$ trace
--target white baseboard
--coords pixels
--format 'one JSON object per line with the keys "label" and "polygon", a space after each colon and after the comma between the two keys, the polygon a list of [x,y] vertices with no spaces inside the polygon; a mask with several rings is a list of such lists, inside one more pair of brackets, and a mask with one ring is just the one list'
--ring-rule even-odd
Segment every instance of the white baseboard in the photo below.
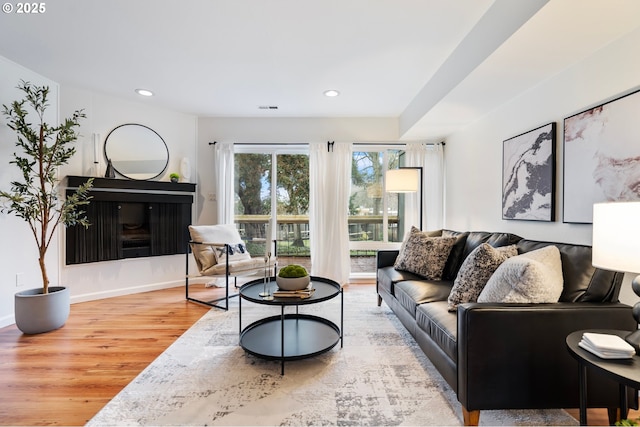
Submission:
{"label": "white baseboard", "polygon": [[5,328],[3,327],[9,326],[15,324],[15,317],[12,313],[12,315],[5,316],[1,318],[0,319],[0,328]]}
{"label": "white baseboard", "polygon": [[[185,284],[181,279],[176,281],[164,282],[138,286],[118,289],[106,291],[73,296],[71,298],[71,304],[97,300],[120,296],[151,291],[176,287]],[[0,318],[0,328],[1,328],[15,324],[15,318],[14,313]]]}
{"label": "white baseboard", "polygon": [[176,287],[184,284],[184,280],[175,280],[177,281],[162,282],[118,289],[72,296],[71,301],[72,304],[77,303],[97,300],[120,296],[145,292]]}

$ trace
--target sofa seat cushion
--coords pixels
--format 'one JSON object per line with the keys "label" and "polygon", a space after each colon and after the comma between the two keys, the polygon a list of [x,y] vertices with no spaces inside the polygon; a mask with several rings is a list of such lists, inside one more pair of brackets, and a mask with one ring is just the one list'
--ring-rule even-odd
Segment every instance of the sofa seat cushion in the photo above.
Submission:
{"label": "sofa seat cushion", "polygon": [[453,361],[457,363],[457,313],[448,311],[447,301],[438,301],[419,305],[416,310],[416,322],[418,327],[428,334],[431,338]]}
{"label": "sofa seat cushion", "polygon": [[396,270],[392,265],[387,267],[383,267],[378,269],[377,274],[377,280],[378,286],[384,289],[388,293],[395,296],[395,284],[402,281],[411,280],[421,280],[421,277],[415,274],[405,271],[400,271]]}
{"label": "sofa seat cushion", "polygon": [[407,280],[395,284],[395,295],[400,304],[410,313],[415,317],[416,309],[416,305],[438,301],[446,301],[452,286],[452,281],[436,280],[432,281],[428,280]]}

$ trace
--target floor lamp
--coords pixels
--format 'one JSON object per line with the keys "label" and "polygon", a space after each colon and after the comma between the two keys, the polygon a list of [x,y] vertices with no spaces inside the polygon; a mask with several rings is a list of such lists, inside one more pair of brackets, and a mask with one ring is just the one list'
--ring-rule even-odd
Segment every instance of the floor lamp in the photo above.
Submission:
{"label": "floor lamp", "polygon": [[[633,273],[640,273],[640,202],[614,202],[610,203],[594,203],[593,208],[593,227],[592,262],[593,266],[614,271]],[[634,347],[637,354],[640,354],[640,329],[636,329],[626,337],[626,341]],[[634,278],[631,285],[635,294],[640,297],[640,275]],[[632,312],[636,323],[640,323],[640,302],[636,302]]]}
{"label": "floor lamp", "polygon": [[401,168],[387,170],[385,177],[386,191],[390,193],[418,193],[419,209],[419,218],[420,230],[422,230],[423,220],[422,193],[423,167],[399,167]]}

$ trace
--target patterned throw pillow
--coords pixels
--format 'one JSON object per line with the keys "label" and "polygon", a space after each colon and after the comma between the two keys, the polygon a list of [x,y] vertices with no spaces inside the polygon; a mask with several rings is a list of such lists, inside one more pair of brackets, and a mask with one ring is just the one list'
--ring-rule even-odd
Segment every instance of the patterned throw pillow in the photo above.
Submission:
{"label": "patterned throw pillow", "polygon": [[458,304],[469,302],[476,302],[478,297],[492,275],[501,264],[509,258],[517,255],[517,247],[513,245],[495,248],[487,243],[482,243],[471,252],[463,262],[458,273],[448,299],[448,311],[455,311]]}
{"label": "patterned throw pillow", "polygon": [[453,246],[456,241],[456,237],[431,237],[429,232],[422,232],[413,226],[403,242],[398,256],[394,264],[394,269],[410,272],[431,280],[440,280],[449,254]]}
{"label": "patterned throw pillow", "polygon": [[[234,244],[229,244],[228,250],[228,254],[229,262],[233,262],[235,261],[249,259],[250,255],[246,247],[243,243],[236,243]],[[215,255],[218,265],[226,262],[227,255],[227,251],[223,245],[223,247],[217,246],[219,247],[215,247]]]}
{"label": "patterned throw pillow", "polygon": [[552,303],[558,301],[563,290],[563,278],[561,256],[557,246],[550,245],[543,248],[521,254],[506,261],[497,269],[478,298],[478,302],[540,303]]}

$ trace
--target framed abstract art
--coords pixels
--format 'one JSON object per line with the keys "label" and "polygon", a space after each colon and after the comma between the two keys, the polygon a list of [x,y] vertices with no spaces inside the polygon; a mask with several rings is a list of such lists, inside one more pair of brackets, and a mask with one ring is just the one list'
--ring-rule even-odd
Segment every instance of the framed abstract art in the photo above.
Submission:
{"label": "framed abstract art", "polygon": [[564,223],[592,223],[593,204],[599,202],[640,200],[640,91],[636,91],[564,119],[563,218]]}
{"label": "framed abstract art", "polygon": [[503,141],[502,219],[544,221],[553,221],[555,217],[555,161],[556,127],[555,122],[540,127]]}

